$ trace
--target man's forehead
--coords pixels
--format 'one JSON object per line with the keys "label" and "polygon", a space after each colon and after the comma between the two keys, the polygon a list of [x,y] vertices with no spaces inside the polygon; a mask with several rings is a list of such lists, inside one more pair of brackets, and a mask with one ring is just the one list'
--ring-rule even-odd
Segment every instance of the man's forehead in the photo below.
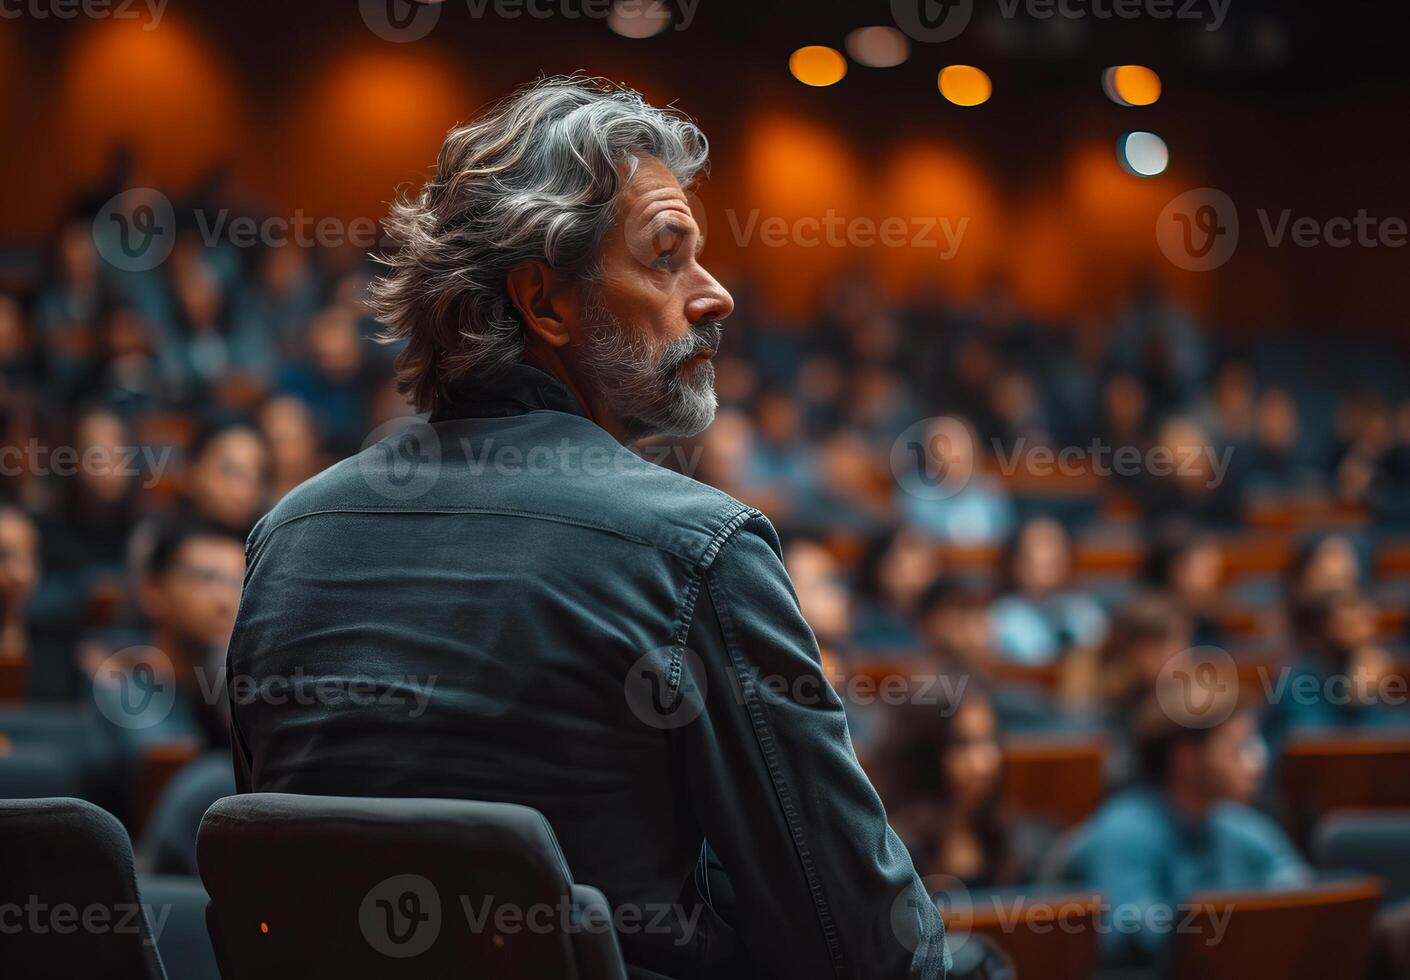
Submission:
{"label": "man's forehead", "polygon": [[631,224],[644,224],[663,211],[682,211],[687,214],[691,213],[689,197],[673,173],[655,157],[641,155],[634,174],[630,172],[629,164],[625,160],[621,166],[626,181],[619,192],[622,205],[621,212]]}

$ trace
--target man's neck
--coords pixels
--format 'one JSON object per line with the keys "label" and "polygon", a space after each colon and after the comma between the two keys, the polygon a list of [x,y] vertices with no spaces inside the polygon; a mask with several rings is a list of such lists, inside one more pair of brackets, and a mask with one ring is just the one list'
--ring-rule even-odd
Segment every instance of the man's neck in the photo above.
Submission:
{"label": "man's neck", "polygon": [[557,351],[536,344],[531,345],[525,356],[525,363],[547,373],[564,385],[584,409],[588,419],[611,434],[620,443],[626,445],[630,440],[625,430],[597,399],[590,396],[587,385],[580,385]]}

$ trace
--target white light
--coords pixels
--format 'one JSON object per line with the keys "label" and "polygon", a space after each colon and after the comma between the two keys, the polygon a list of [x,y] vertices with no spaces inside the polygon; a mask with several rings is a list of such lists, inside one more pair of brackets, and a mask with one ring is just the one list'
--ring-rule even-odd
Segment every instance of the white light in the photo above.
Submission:
{"label": "white light", "polygon": [[670,25],[671,19],[670,9],[667,5],[647,0],[617,0],[608,16],[608,27],[620,36],[635,39],[641,39],[651,37],[662,32]]}
{"label": "white light", "polygon": [[1164,172],[1169,162],[1168,149],[1164,141],[1154,133],[1142,131],[1135,131],[1123,135],[1118,142],[1118,157],[1123,167],[1129,172],[1139,176],[1155,176]]}
{"label": "white light", "polygon": [[853,60],[862,65],[875,68],[887,68],[899,65],[907,60],[910,50],[909,42],[905,35],[895,28],[883,26],[873,26],[856,29],[849,33],[845,40],[846,50]]}

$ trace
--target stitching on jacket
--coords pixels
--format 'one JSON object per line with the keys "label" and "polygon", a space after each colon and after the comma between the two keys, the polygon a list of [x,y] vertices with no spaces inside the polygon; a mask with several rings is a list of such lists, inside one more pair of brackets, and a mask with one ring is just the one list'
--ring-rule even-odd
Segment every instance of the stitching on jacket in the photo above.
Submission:
{"label": "stitching on jacket", "polygon": [[844,976],[846,967],[835,921],[829,906],[809,848],[804,838],[801,819],[793,802],[793,797],[780,768],[774,739],[757,698],[754,687],[737,652],[739,645],[727,602],[714,602],[715,610],[720,622],[727,652],[749,712],[755,733],[787,822],[813,899],[814,905],[837,976]]}
{"label": "stitching on jacket", "polygon": [[[542,511],[510,508],[433,508],[421,510],[389,510],[381,508],[333,507],[292,515],[271,526],[261,534],[259,542],[255,543],[251,538],[251,552],[259,550],[274,532],[294,522],[313,517],[338,514],[415,515],[485,515],[518,517],[547,520],[596,530],[611,534],[634,543],[658,549],[686,562],[693,562],[692,556],[682,554],[660,542],[638,537],[615,527]],[[259,556],[251,554],[249,565]]]}
{"label": "stitching on jacket", "polygon": [[[721,524],[696,561],[692,562],[675,618],[677,624],[672,637],[673,645],[678,648],[685,645],[692,623],[701,580],[705,572],[713,562],[725,540],[746,521],[759,514],[755,509],[732,502],[732,506],[740,508]],[[674,678],[679,679],[682,655],[678,652],[673,657],[672,667]]]}

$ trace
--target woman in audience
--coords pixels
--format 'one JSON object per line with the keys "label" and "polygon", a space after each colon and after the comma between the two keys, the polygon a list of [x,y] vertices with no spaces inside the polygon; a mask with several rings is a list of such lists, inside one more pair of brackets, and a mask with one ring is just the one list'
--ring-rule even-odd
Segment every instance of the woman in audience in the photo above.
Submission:
{"label": "woman in audience", "polygon": [[1193,631],[1192,645],[1221,646],[1224,642],[1220,616],[1223,597],[1222,584],[1224,565],[1223,550],[1217,537],[1186,521],[1173,520],[1159,526],[1147,556],[1145,575],[1147,585],[1170,599],[1190,622]]}
{"label": "woman in audience", "polygon": [[1054,518],[1038,517],[1025,522],[1010,540],[1001,561],[1002,593],[993,606],[997,651],[1001,657],[1021,663],[1040,664],[1056,661],[1072,648],[1091,648],[1100,644],[1106,632],[1106,615],[1092,596],[1069,588],[1072,565],[1071,544],[1067,531]]}
{"label": "woman in audience", "polygon": [[911,528],[904,525],[892,528],[873,538],[863,556],[856,585],[858,603],[854,644],[861,649],[915,649],[921,638],[917,630],[918,601],[929,584],[934,581],[941,569],[940,551],[933,540]]}
{"label": "woman in audience", "polygon": [[1292,666],[1273,679],[1267,728],[1270,739],[1278,743],[1294,728],[1351,728],[1410,725],[1410,710],[1406,709],[1404,693],[1405,682],[1379,638],[1378,608],[1363,594],[1349,588],[1311,594],[1300,603],[1296,617],[1301,629],[1299,655]]}
{"label": "woman in audience", "polygon": [[[879,784],[893,828],[908,847],[920,874],[946,874],[960,879],[971,889],[1015,884],[1030,879],[1039,858],[1052,839],[1049,827],[1009,816],[1000,809],[1002,766],[999,723],[990,695],[972,676],[958,674],[945,677],[934,698],[920,695],[892,711],[878,757]],[[948,684],[952,693],[942,693]]]}

